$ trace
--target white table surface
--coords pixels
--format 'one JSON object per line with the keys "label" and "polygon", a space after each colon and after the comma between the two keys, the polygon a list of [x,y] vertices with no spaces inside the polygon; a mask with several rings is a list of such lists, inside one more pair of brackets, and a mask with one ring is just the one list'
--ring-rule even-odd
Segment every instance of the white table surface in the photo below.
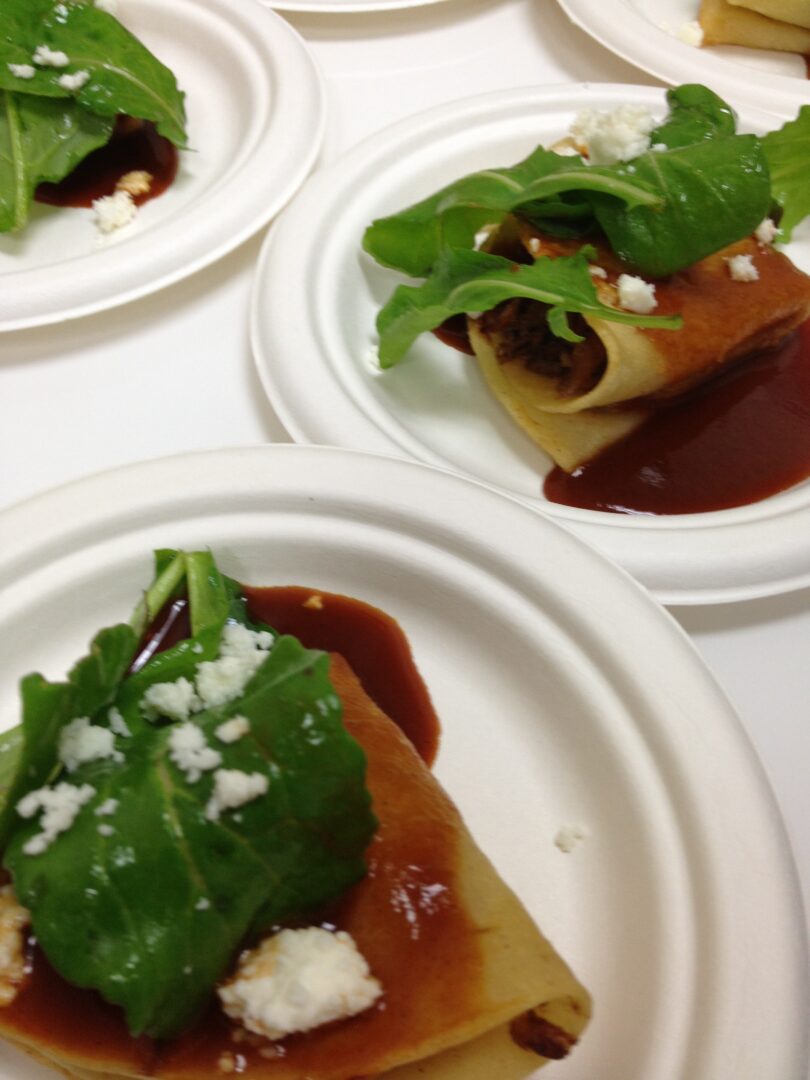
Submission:
{"label": "white table surface", "polygon": [[[127,463],[189,450],[288,440],[262,392],[253,367],[246,319],[252,273],[262,238],[258,236],[207,270],[154,296],[110,312],[51,327],[0,335],[0,508],[89,473]],[[552,0],[446,0],[432,5],[378,14],[287,14],[287,19],[308,42],[325,78],[330,113],[322,161],[331,161],[360,139],[398,118],[441,102],[510,86],[592,81],[655,84],[654,80],[607,52],[570,24]],[[783,813],[796,857],[806,909],[810,910],[810,596],[809,590],[777,598],[718,607],[681,608],[672,610],[731,699],[761,757]]]}

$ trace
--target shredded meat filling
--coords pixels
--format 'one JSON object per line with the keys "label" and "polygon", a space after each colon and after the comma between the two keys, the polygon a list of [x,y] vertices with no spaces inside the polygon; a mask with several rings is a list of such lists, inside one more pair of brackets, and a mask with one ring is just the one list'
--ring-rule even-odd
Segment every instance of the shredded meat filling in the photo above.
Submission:
{"label": "shredded meat filling", "polygon": [[573,397],[586,393],[594,387],[605,370],[607,359],[605,348],[597,335],[593,333],[583,317],[576,314],[569,316],[569,326],[585,340],[573,344],[556,336],[548,325],[548,306],[537,301],[524,298],[514,298],[506,301],[481,316],[480,325],[482,332],[493,340],[498,360],[502,363],[517,362],[534,372],[556,380],[558,391],[563,397]]}
{"label": "shredded meat filling", "polygon": [[577,1041],[575,1036],[540,1016],[534,1011],[528,1011],[510,1022],[510,1036],[520,1048],[552,1060],[562,1059],[567,1056]]}

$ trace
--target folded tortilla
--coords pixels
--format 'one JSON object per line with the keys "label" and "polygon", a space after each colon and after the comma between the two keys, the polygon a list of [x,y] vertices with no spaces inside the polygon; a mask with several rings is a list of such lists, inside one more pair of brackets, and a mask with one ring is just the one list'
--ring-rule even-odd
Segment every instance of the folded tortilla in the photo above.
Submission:
{"label": "folded tortilla", "polygon": [[[760,3],[738,6],[728,0],[701,0],[699,19],[703,32],[703,45],[737,45],[754,48],[803,54],[810,54],[810,30],[806,21],[799,25],[773,16],[777,5],[770,5],[768,9]],[[748,10],[755,7],[759,10]]]}
{"label": "folded tortilla", "polygon": [[[234,1043],[230,1024],[218,1008],[189,1034],[161,1046],[126,1036],[121,1013],[89,992],[76,991],[62,983],[62,994],[73,995],[74,1011],[66,1017],[60,1000],[52,999],[46,1024],[26,1010],[27,985],[10,1006],[0,1010],[0,1033],[26,1051],[78,1080],[119,1080],[123,1077],[155,1076],[164,1080],[221,1080],[223,1055],[242,1056],[239,1072],[257,1080],[351,1080],[385,1075],[390,1080],[493,1080],[522,1080],[550,1058],[563,1056],[576,1041],[590,1014],[589,996],[473,841],[452,803],[396,725],[372,703],[346,662],[333,656],[332,681],[343,702],[346,727],[364,747],[368,758],[368,784],[381,826],[369,850],[369,873],[328,919],[351,933],[384,989],[382,1005],[357,1016],[284,1041],[282,1055],[265,1056],[274,1044],[250,1034]],[[119,1030],[120,1038],[97,1037],[104,1017]],[[93,1000],[87,1013],[78,1002]]]}
{"label": "folded tortilla", "polygon": [[810,29],[810,0],[729,0],[733,5],[755,11],[768,17],[779,21]]}
{"label": "folded tortilla", "polygon": [[[516,422],[566,471],[570,471],[638,427],[650,416],[659,400],[673,398],[712,378],[739,359],[776,344],[810,315],[810,279],[774,248],[750,236],[672,276],[655,282],[656,315],[681,314],[684,323],[680,330],[644,329],[588,316],[571,321],[586,340],[575,346],[554,337],[547,327],[545,306],[533,300],[515,299],[468,321],[470,340],[488,386]],[[602,248],[594,265],[605,274],[594,278],[600,301],[618,308],[617,278],[626,270],[609,250]],[[535,258],[573,253],[579,243],[552,239],[522,224],[516,228],[523,247]],[[736,255],[750,255],[760,277],[755,281],[739,281],[732,278],[727,260]]]}

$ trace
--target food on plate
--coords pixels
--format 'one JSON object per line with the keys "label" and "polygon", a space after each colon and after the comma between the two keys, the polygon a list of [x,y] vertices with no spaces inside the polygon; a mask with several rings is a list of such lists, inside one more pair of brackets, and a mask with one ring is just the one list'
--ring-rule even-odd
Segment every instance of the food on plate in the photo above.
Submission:
{"label": "food on plate", "polygon": [[[776,247],[810,211],[806,172],[810,164],[810,108],[765,138],[737,133],[733,111],[707,88],[689,84],[668,92],[669,116],[657,122],[646,109],[627,105],[608,113],[588,109],[577,117],[568,136],[549,151],[540,147],[516,166],[469,175],[404,211],[373,222],[364,236],[364,247],[379,263],[427,280],[420,286],[400,285],[378,315],[380,364],[387,369],[403,359],[420,332],[434,329],[440,338],[469,344],[489,389],[526,433],[551,456],[559,470],[572,475],[641,429],[654,431],[666,410],[741,367],[740,360],[778,348],[810,315],[810,279]],[[773,462],[775,491],[810,473],[806,453],[797,478],[795,457]],[[663,507],[615,505],[598,508],[670,512]]]}
{"label": "food on plate", "polygon": [[810,29],[810,0],[730,0],[734,5],[755,11],[781,21],[805,27]]}
{"label": "food on plate", "polygon": [[[13,1044],[73,1078],[158,1077],[168,1080],[210,1080],[231,1072],[272,1080],[348,1080],[367,1075],[413,1080],[427,1067],[434,1080],[526,1076],[548,1059],[566,1056],[589,1019],[589,997],[479,849],[404,730],[372,700],[381,659],[397,656],[392,682],[418,682],[414,700],[430,705],[401,633],[384,614],[347,598],[299,589],[247,589],[220,573],[209,553],[157,552],[155,578],[129,623],[102,630],[63,684],[32,674],[22,680],[22,728],[2,736],[0,834],[7,880],[0,895],[0,1033]],[[308,647],[283,629],[303,625],[309,638],[331,642],[365,622],[359,638],[376,639],[376,655],[347,639],[345,656]]]}
{"label": "food on plate", "polygon": [[792,3],[763,0],[741,4],[734,0],[701,0],[699,19],[703,32],[703,45],[734,45],[808,55],[810,51],[810,8],[796,0]]}
{"label": "food on plate", "polygon": [[[161,192],[173,178],[177,160],[176,149],[186,146],[184,96],[171,72],[98,0],[5,0],[0,47],[0,232],[17,231],[26,225],[32,200],[68,205],[95,205],[103,232],[131,221],[136,205]],[[78,178],[72,175],[80,164],[85,168]]]}

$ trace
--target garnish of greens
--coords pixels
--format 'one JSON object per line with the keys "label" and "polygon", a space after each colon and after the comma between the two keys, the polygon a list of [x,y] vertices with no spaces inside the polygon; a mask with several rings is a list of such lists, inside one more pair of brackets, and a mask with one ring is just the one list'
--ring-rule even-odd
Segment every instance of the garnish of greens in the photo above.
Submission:
{"label": "garnish of greens", "polygon": [[[246,937],[311,912],[339,896],[365,875],[364,852],[376,827],[365,782],[365,753],[342,726],[342,706],[328,678],[328,654],[306,649],[293,637],[279,635],[238,698],[190,717],[222,759],[218,768],[267,777],[267,792],[213,819],[207,811],[215,782],[210,766],[196,778],[178,768],[168,746],[178,721],[146,713],[140,704],[147,687],[184,677],[192,682],[200,664],[217,659],[223,627],[230,622],[268,631],[249,621],[239,585],[219,572],[210,553],[157,552],[155,579],[129,623],[102,630],[62,684],[32,673],[22,680],[22,724],[0,740],[1,784],[5,797],[0,822],[3,859],[20,902],[31,911],[33,932],[53,967],[73,985],[94,989],[124,1009],[131,1034],[164,1038],[176,1035],[198,1017]],[[29,791],[64,782],[94,791],[73,822],[38,855],[23,850],[42,822],[21,817],[17,805]],[[149,659],[135,674],[127,674],[144,631],[167,600],[186,592],[190,607],[191,636]],[[114,756],[85,762],[68,772],[59,759],[60,734],[78,716],[117,731]],[[235,742],[219,741],[215,729],[234,715],[247,718],[250,730]]]}
{"label": "garnish of greens", "polygon": [[[111,14],[96,7],[93,0],[3,0],[0,21],[0,232],[19,230],[25,225],[36,186],[43,181],[57,182],[69,174],[91,151],[108,143],[119,113],[156,123],[157,131],[181,148],[186,145],[184,97],[172,73]],[[51,55],[68,59],[55,66],[46,60]],[[72,76],[77,76],[81,85],[69,90]],[[35,55],[45,56],[46,61],[35,61]]]}
{"label": "garnish of greens", "polygon": [[[378,315],[380,367],[388,368],[401,361],[420,333],[434,329],[453,315],[486,311],[510,297],[526,297],[548,304],[550,330],[568,341],[581,340],[569,327],[567,315],[577,313],[638,326],[677,330],[681,318],[634,314],[601,303],[587,264],[596,254],[586,241],[606,243],[633,274],[655,279],[671,275],[748,235],[769,215],[780,219],[780,241],[787,242],[795,225],[810,213],[810,106],[803,106],[796,119],[762,138],[737,132],[734,111],[705,86],[689,83],[668,91],[669,116],[650,134],[651,149],[631,160],[608,166],[590,166],[579,156],[567,156],[539,147],[516,166],[490,169],[466,176],[401,212],[374,221],[363,236],[363,249],[382,265],[425,280],[421,286],[400,285]],[[582,251],[575,256],[541,257],[526,265],[476,249],[476,235],[486,226],[499,225],[509,213],[552,236],[583,239]]]}

